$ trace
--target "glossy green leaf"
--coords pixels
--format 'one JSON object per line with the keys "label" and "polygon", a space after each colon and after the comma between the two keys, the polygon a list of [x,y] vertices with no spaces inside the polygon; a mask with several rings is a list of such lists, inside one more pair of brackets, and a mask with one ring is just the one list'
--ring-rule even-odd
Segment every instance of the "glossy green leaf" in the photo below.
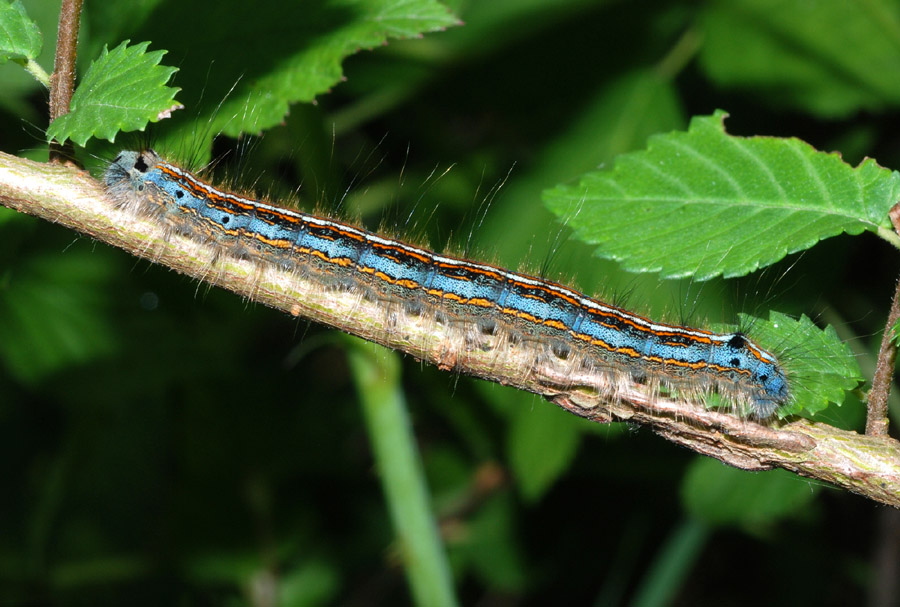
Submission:
{"label": "glossy green leaf", "polygon": [[[538,207],[535,193],[554,183],[566,182],[613,159],[617,155],[640,148],[651,135],[683,126],[684,118],[673,86],[654,72],[647,70],[635,70],[599,89],[594,97],[585,100],[582,112],[571,117],[565,129],[546,144],[530,171],[522,173],[514,172],[475,235],[479,242],[512,264],[526,257],[537,258],[548,254],[540,249],[558,246],[553,238],[539,239],[535,235],[547,232],[548,215],[539,209],[534,212],[523,212],[524,208]],[[587,281],[599,279],[602,274],[592,275],[597,263],[579,270],[579,277]]]}
{"label": "glossy green leaf", "polygon": [[167,116],[170,111],[179,108],[174,95],[181,89],[165,86],[177,68],[158,65],[166,51],[146,52],[149,42],[129,46],[127,41],[110,51],[105,48],[98,59],[91,65],[72,97],[70,112],[52,122],[47,131],[47,137],[61,142],[69,139],[83,146],[89,138],[96,137],[114,141],[117,134],[122,131],[143,130],[149,122],[155,122]]}
{"label": "glossy green leaf", "polygon": [[341,63],[347,56],[385,44],[389,38],[409,38],[458,24],[458,20],[440,3],[430,0],[362,0],[342,3],[350,17],[337,27],[324,20],[322,33],[314,38],[307,47],[286,57],[268,73],[228,101],[219,113],[225,133],[234,136],[244,132],[256,132],[280,123],[288,112],[291,103],[312,101],[316,95],[326,92],[343,78]]}
{"label": "glossy green leaf", "polygon": [[886,212],[900,197],[900,173],[885,169],[868,159],[855,168],[843,162],[839,155],[820,152],[800,140],[765,137],[735,137],[724,132],[724,111],[692,119],[688,132],[675,132],[651,137],[645,150],[620,156],[613,169],[585,174],[577,185],[561,185],[544,193],[545,202],[586,242],[597,245],[596,255],[620,261],[628,271],[659,272],[666,277],[692,276],[701,280],[719,275],[738,276],[781,260],[785,255],[811,247],[820,240],[842,233],[857,234],[867,229],[891,239]]}
{"label": "glossy green leaf", "polygon": [[[37,31],[41,33],[40,51],[32,58],[27,58],[23,55],[16,55],[11,59],[26,69],[19,69],[13,66],[0,67],[0,108],[9,113],[10,118],[14,117],[37,125],[46,124],[47,105],[33,103],[34,95],[46,96],[47,89],[43,86],[36,67],[45,66],[50,69],[54,62],[55,31],[58,25],[59,6],[55,3],[36,0],[22,0],[30,20],[34,22]],[[8,130],[4,130],[5,135],[4,142],[8,146],[16,140]]]}
{"label": "glossy green leaf", "polygon": [[[320,3],[286,3],[273,0],[227,5],[211,0],[202,0],[192,9],[204,13],[206,22],[218,25],[199,32],[191,20],[178,18],[159,10],[154,13],[148,28],[157,29],[159,20],[165,20],[166,26],[155,42],[166,48],[181,48],[183,40],[190,39],[194,45],[218,47],[213,65],[188,54],[180,65],[185,80],[209,82],[201,99],[184,101],[195,112],[193,124],[186,126],[193,150],[205,150],[213,136],[219,133],[235,136],[245,133],[258,133],[283,122],[292,104],[313,101],[343,80],[342,62],[351,55],[382,46],[392,39],[416,37],[459,24],[458,19],[443,5],[435,0],[344,0]],[[171,134],[164,142],[176,149],[184,145],[185,132]],[[223,34],[236,39],[223,45]]]}
{"label": "glossy green leaf", "polygon": [[4,1],[0,3],[0,65],[11,59],[21,60],[34,59],[40,54],[42,46],[42,36],[37,26],[28,16],[20,0],[15,0],[11,3]]}
{"label": "glossy green leaf", "polygon": [[824,410],[832,403],[840,404],[844,399],[845,392],[856,388],[863,380],[863,374],[855,357],[847,344],[842,342],[833,328],[820,329],[804,314],[798,320],[773,311],[769,320],[761,320],[740,314],[740,324],[749,327],[752,337],[759,343],[771,349],[785,368],[790,382],[791,400],[777,412],[780,418],[803,412],[812,415]]}

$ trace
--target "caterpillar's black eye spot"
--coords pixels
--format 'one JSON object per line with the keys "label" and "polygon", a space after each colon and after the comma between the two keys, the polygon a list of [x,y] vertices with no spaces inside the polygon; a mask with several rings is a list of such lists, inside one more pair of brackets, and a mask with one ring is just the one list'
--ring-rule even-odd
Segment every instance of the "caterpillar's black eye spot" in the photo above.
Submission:
{"label": "caterpillar's black eye spot", "polygon": [[763,383],[767,381],[768,379],[768,375],[763,374],[763,375],[758,376],[758,380]]}
{"label": "caterpillar's black eye spot", "polygon": [[733,367],[737,367],[740,365],[740,361],[738,358],[734,358],[730,360],[730,365]]}
{"label": "caterpillar's black eye spot", "polygon": [[739,334],[735,334],[728,342],[728,347],[735,349],[743,349],[746,345],[746,340],[743,335]]}
{"label": "caterpillar's black eye spot", "polygon": [[228,215],[224,215],[222,219],[222,223],[223,225],[227,225],[229,222],[230,218]]}
{"label": "caterpillar's black eye spot", "polygon": [[139,155],[134,165],[135,169],[141,172],[146,172],[149,168],[142,155]]}
{"label": "caterpillar's black eye spot", "polygon": [[143,191],[145,188],[144,184],[139,184],[137,188],[138,191]]}
{"label": "caterpillar's black eye spot", "polygon": [[180,199],[184,197],[184,192],[183,192],[179,190],[175,193],[176,198]]}

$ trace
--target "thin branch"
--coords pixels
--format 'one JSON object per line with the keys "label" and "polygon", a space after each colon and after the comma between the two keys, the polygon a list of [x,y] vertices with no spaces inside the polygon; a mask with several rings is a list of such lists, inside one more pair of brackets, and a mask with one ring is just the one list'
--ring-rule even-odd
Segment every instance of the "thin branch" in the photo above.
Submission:
{"label": "thin branch", "polygon": [[[80,19],[83,0],[63,0],[61,5],[55,58],[54,71],[50,78],[50,86],[49,117],[51,122],[57,118],[69,112],[71,99],[74,91],[75,69],[77,53],[77,42],[80,25]],[[60,161],[67,157],[71,158],[71,143],[67,148],[53,141],[50,148],[50,159],[55,162]]]}
{"label": "thin branch", "polygon": [[889,314],[883,334],[874,375],[872,387],[867,400],[867,411],[866,434],[874,436],[888,436],[888,401],[892,384],[897,354],[897,347],[894,342],[892,330],[900,317],[900,280],[898,280]]}
{"label": "thin branch", "polygon": [[[893,379],[897,353],[897,347],[894,342],[893,330],[900,317],[900,278],[897,284],[882,339],[877,359],[872,387],[867,400],[867,411],[866,434],[874,436],[887,436],[889,424],[888,415],[888,403]],[[900,236],[900,204],[895,204],[888,213],[896,234]]]}
{"label": "thin branch", "polygon": [[596,374],[581,374],[561,361],[536,371],[529,363],[530,354],[497,342],[449,355],[446,343],[455,336],[446,324],[410,318],[401,331],[391,330],[398,310],[384,310],[384,304],[350,294],[343,296],[300,274],[271,268],[260,269],[249,261],[212,258],[209,247],[188,238],[175,235],[167,239],[164,225],[117,210],[106,198],[100,185],[86,173],[65,167],[36,163],[0,153],[0,204],[56,222],[193,277],[217,285],[263,304],[329,325],[411,355],[446,370],[472,375],[539,394],[574,414],[598,422],[627,421],[644,425],[672,441],[745,470],[763,470],[780,467],[813,479],[825,481],[883,503],[900,507],[900,443],[889,437],[862,435],[803,419],[771,427],[680,401],[659,398],[644,386],[615,386],[616,400],[602,396],[613,391],[610,386],[598,385]]}

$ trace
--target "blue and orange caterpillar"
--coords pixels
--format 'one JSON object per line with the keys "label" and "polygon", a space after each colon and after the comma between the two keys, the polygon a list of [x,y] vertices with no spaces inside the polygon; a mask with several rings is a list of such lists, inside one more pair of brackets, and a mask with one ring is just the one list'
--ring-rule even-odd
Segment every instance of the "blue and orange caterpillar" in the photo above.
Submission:
{"label": "blue and orange caterpillar", "polygon": [[554,282],[485,264],[442,255],[339,222],[224,192],[167,162],[153,151],[122,151],[109,167],[104,178],[110,197],[122,208],[156,218],[172,230],[213,246],[218,255],[255,260],[309,276],[363,297],[402,303],[407,313],[421,315],[427,310],[438,322],[455,323],[484,334],[504,333],[507,344],[541,344],[542,355],[579,360],[581,368],[646,385],[690,392],[718,392],[737,405],[742,413],[761,419],[771,417],[789,398],[788,379],[776,358],[739,332],[719,333],[656,322],[592,298]]}

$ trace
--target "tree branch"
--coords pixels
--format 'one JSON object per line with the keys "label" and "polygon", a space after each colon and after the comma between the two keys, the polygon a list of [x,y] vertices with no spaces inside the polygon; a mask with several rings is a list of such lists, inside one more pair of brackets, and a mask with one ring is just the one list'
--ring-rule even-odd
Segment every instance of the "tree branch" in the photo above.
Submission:
{"label": "tree branch", "polygon": [[[80,25],[80,19],[83,0],[63,0],[61,5],[55,58],[54,71],[50,78],[50,91],[49,110],[51,122],[57,118],[68,113],[70,109],[70,102],[74,91],[75,69],[77,54],[77,42]],[[66,146],[52,141],[50,149],[50,159],[55,161],[72,156],[71,142]]]}
{"label": "tree branch", "polygon": [[[479,377],[539,394],[574,414],[597,422],[628,421],[643,425],[674,442],[742,469],[763,470],[780,467],[813,479],[825,481],[880,502],[900,508],[900,443],[888,437],[862,435],[803,419],[770,427],[688,403],[656,397],[647,386],[604,386],[595,374],[581,375],[562,360],[534,369],[523,350],[497,342],[459,352],[446,347],[457,336],[447,324],[406,317],[402,331],[395,330],[396,310],[385,310],[385,304],[352,295],[344,297],[297,273],[270,268],[260,269],[249,261],[212,258],[208,247],[184,237],[172,236],[166,241],[164,225],[117,210],[105,197],[101,185],[85,173],[67,167],[36,163],[0,153],[0,204],[56,222],[203,281],[209,282],[271,307],[329,325],[411,355],[445,369]],[[603,396],[615,392],[616,400]]]}
{"label": "tree branch", "polygon": [[897,353],[897,349],[893,339],[893,330],[894,326],[900,318],[900,280],[898,280],[883,334],[872,384],[867,400],[867,411],[866,434],[876,436],[887,436],[889,423],[888,414],[888,401],[893,380]]}

